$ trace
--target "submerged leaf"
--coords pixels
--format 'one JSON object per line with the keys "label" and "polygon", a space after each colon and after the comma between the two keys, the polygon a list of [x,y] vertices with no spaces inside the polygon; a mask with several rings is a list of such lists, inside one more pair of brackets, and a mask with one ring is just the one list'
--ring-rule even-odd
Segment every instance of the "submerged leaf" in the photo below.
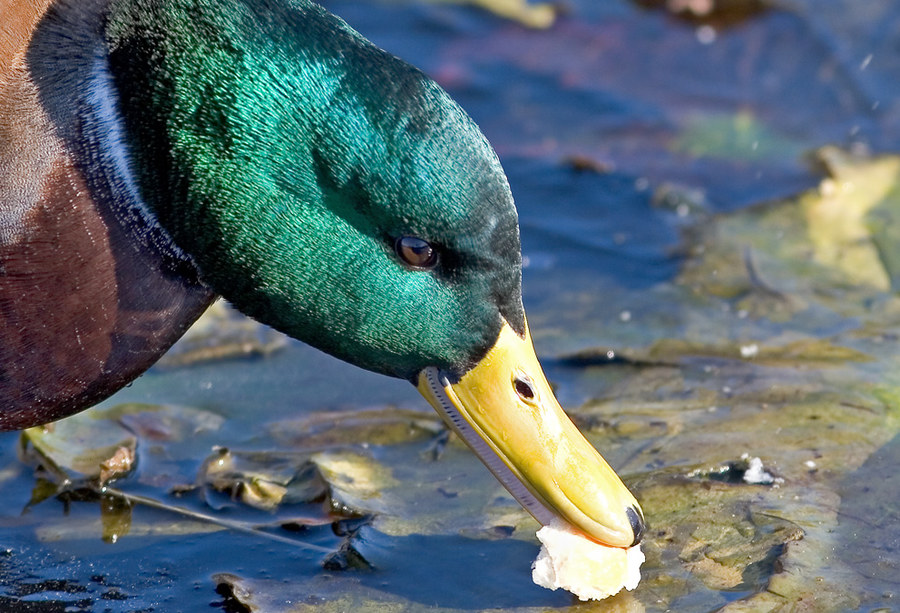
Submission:
{"label": "submerged leaf", "polygon": [[545,2],[531,3],[526,0],[427,0],[431,2],[442,3],[464,4],[475,6],[483,9],[503,18],[513,20],[529,28],[546,29],[554,24],[557,14],[557,10],[553,4]]}
{"label": "submerged leaf", "polygon": [[[708,345],[680,339],[662,339],[645,349],[626,349],[618,351],[619,358],[632,364],[655,365],[674,365],[691,359],[708,358],[739,360],[751,360],[758,364],[792,366],[803,364],[816,367],[839,366],[847,362],[871,362],[872,357],[852,348],[837,345],[827,339],[805,339],[792,341],[780,346],[767,345],[751,341],[735,341],[718,345]],[[609,363],[603,350],[584,350],[576,354],[562,358],[571,363],[577,362],[587,366],[591,363]]]}
{"label": "submerged leaf", "polygon": [[[318,590],[307,587],[296,593],[304,596],[295,599],[291,586],[278,585],[273,582],[246,579],[230,573],[221,573],[213,576],[213,580],[217,585],[217,590],[238,602],[243,608],[251,613],[338,613],[349,611],[364,613],[368,612],[405,613],[417,610],[411,602],[402,603],[371,590],[367,590],[360,595],[357,589],[355,594],[339,595],[322,582],[317,582],[326,590]],[[285,595],[286,587],[291,593]]]}
{"label": "submerged leaf", "polygon": [[433,438],[443,432],[445,427],[438,416],[432,411],[418,411],[392,407],[385,407],[348,411],[322,411],[310,412],[300,417],[274,422],[268,428],[274,439],[280,443],[295,448],[309,448],[339,446],[354,444],[388,445]]}
{"label": "submerged leaf", "polygon": [[266,326],[241,315],[223,300],[219,299],[201,316],[185,334],[156,364],[155,368],[172,368],[211,362],[254,356],[266,356],[282,349],[287,345],[287,337]]}

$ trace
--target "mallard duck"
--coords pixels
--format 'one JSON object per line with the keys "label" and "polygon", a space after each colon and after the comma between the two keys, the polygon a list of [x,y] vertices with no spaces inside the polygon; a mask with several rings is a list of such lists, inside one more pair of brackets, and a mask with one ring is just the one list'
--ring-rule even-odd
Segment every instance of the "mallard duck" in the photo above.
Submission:
{"label": "mallard duck", "polygon": [[540,523],[559,518],[590,538],[611,546],[628,547],[641,540],[643,520],[635,498],[559,407],[535,357],[521,300],[521,260],[517,216],[509,185],[496,155],[474,123],[441,88],[416,69],[376,47],[323,8],[307,0],[0,0],[0,425],[4,430],[17,429],[63,418],[107,397],[154,364],[219,294],[253,318],[360,367],[411,381]]}

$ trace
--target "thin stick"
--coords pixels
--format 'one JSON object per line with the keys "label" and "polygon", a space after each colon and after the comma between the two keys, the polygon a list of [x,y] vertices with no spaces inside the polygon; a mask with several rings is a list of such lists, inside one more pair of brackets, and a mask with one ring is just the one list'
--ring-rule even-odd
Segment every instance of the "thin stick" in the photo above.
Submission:
{"label": "thin stick", "polygon": [[97,490],[101,494],[114,496],[134,504],[138,504],[179,514],[197,520],[211,523],[237,532],[269,539],[278,542],[327,554],[335,553],[333,549],[296,540],[267,532],[242,522],[231,521],[181,507],[165,504],[151,498],[134,494],[130,494],[114,488],[104,487]]}

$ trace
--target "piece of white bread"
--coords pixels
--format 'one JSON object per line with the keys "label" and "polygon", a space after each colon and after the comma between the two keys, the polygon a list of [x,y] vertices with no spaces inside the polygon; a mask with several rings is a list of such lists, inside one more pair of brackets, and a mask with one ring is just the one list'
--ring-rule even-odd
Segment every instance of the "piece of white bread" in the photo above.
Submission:
{"label": "piece of white bread", "polygon": [[630,591],[636,587],[640,580],[640,567],[645,558],[638,545],[627,549],[603,546],[581,535],[559,521],[555,521],[537,531],[537,536],[543,545],[532,567],[533,582],[552,591],[560,587],[573,593],[581,600],[600,600],[616,594],[624,587]]}

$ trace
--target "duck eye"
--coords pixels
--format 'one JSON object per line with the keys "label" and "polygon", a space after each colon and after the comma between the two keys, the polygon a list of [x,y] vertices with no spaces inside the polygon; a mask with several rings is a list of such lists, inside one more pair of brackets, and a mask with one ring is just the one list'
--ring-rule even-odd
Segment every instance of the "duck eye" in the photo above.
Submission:
{"label": "duck eye", "polygon": [[397,239],[395,243],[395,251],[402,260],[411,267],[423,269],[430,269],[436,267],[438,260],[438,250],[428,242],[420,238],[412,236],[402,236]]}

